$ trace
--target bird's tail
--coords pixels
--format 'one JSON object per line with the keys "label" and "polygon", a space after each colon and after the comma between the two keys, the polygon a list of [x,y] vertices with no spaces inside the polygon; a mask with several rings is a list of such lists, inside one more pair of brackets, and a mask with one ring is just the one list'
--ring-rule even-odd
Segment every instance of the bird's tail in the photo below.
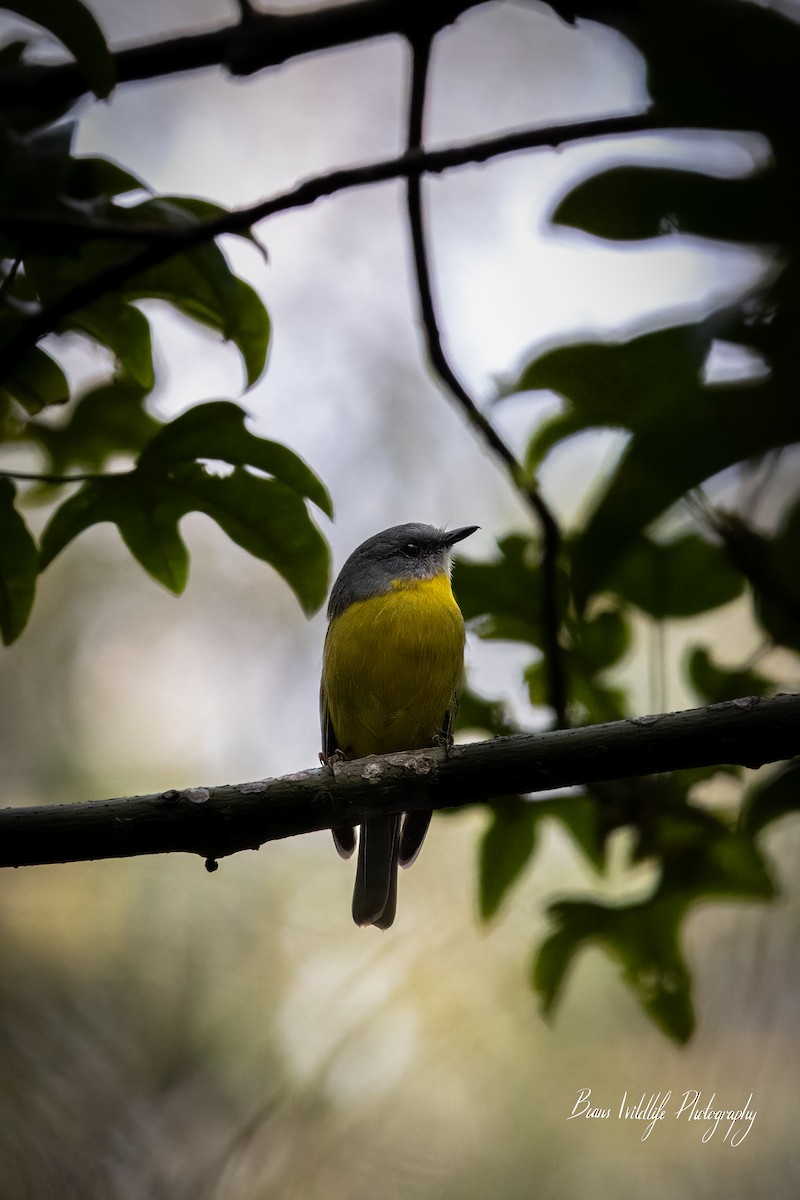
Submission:
{"label": "bird's tail", "polygon": [[431,810],[418,810],[404,814],[400,839],[399,858],[399,865],[404,868],[410,867],[416,860],[419,854],[433,814]]}
{"label": "bird's tail", "polygon": [[400,844],[400,815],[391,814],[384,816],[377,816],[362,824],[360,831],[356,877],[352,910],[354,920],[358,926],[374,925],[382,929],[390,928],[395,918],[397,895],[397,875]]}

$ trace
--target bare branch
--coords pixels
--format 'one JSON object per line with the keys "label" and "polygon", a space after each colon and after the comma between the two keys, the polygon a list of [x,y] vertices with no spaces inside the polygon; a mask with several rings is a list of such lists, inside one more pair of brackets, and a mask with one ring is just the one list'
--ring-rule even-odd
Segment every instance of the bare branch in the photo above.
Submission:
{"label": "bare branch", "polygon": [[181,851],[199,854],[212,866],[217,858],[270,841],[345,824],[359,824],[378,813],[406,811],[424,807],[462,807],[512,793],[527,793],[710,765],[736,764],[754,767],[800,755],[800,694],[768,698],[745,698],[704,708],[541,734],[510,737],[468,745],[376,757],[335,765],[335,776],[326,768],[235,786],[192,788],[153,795],[61,806],[0,810],[0,866],[18,866]]}
{"label": "bare branch", "polygon": [[[457,166],[484,162],[492,158],[524,149],[560,145],[565,142],[595,136],[607,136],[637,132],[658,127],[643,114],[567,124],[546,129],[526,130],[424,153],[412,153],[351,168],[342,168],[313,177],[284,192],[245,208],[235,209],[209,221],[175,228],[92,278],[76,286],[26,321],[6,343],[1,352],[0,379],[5,377],[27,351],[43,337],[56,330],[65,318],[103,296],[120,288],[135,275],[224,234],[242,232],[261,220],[292,209],[310,205],[321,198],[348,189],[407,177],[416,171],[439,173]],[[61,223],[61,218],[54,218],[53,228],[75,232],[78,223],[73,219]],[[17,230],[25,223],[24,214],[16,213]],[[32,224],[41,233],[41,223],[37,217]],[[110,236],[104,227],[102,237]]]}
{"label": "bare branch", "polygon": [[560,148],[575,141],[667,130],[652,114],[639,113],[545,126],[537,126],[435,149],[409,151],[401,155],[352,167],[338,168],[312,177],[277,195],[263,199],[250,206],[232,209],[206,222],[193,223],[188,219],[180,226],[157,225],[152,222],[117,221],[55,211],[0,209],[0,224],[8,234],[31,233],[126,241],[164,242],[175,254],[227,233],[241,233],[262,220],[291,209],[306,206],[342,191],[408,177],[415,173],[440,174],[460,166],[479,165],[507,154],[540,148]]}
{"label": "bare branch", "polygon": [[[413,36],[421,18],[428,27],[443,28],[483,0],[428,0],[422,7],[399,0],[358,0],[308,11],[267,13],[251,10],[246,19],[205,32],[166,38],[157,42],[123,48],[113,54],[117,83],[124,84],[221,65],[235,76],[250,75],[302,55],[389,35]],[[0,73],[0,109],[5,110],[26,106],[40,111],[73,101],[89,91],[86,80],[74,63],[47,66],[25,66]]]}
{"label": "bare branch", "polygon": [[[421,170],[410,171],[407,181],[407,211],[413,251],[421,323],[431,365],[447,388],[472,427],[505,467],[515,487],[539,522],[542,532],[542,594],[541,598],[543,649],[548,680],[548,695],[558,728],[566,725],[566,688],[563,651],[559,641],[560,619],[558,599],[558,565],[561,543],[561,534],[555,517],[533,481],[503,439],[458,378],[445,350],[436,311],[425,234]],[[424,107],[431,43],[429,36],[424,36],[412,45],[412,76],[409,103],[407,154],[422,153]]]}

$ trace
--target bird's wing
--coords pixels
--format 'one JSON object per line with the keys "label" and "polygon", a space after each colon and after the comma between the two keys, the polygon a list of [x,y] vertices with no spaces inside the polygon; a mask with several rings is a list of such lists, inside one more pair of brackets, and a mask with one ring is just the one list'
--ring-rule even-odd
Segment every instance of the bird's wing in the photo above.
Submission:
{"label": "bird's wing", "polygon": [[[330,766],[331,760],[339,753],[340,749],[336,735],[329,712],[324,684],[320,688],[320,717],[322,750],[321,756],[324,763]],[[331,831],[336,849],[340,856],[345,859],[350,858],[355,850],[356,842],[356,836],[355,829],[350,825],[334,826]]]}

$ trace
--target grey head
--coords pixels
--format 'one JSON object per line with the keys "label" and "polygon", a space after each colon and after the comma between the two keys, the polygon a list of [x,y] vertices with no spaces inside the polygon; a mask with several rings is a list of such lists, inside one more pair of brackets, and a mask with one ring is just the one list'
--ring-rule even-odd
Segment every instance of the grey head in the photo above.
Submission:
{"label": "grey head", "polygon": [[329,620],[339,615],[355,602],[383,594],[391,590],[393,580],[401,578],[428,579],[450,572],[450,552],[453,545],[469,536],[480,527],[473,526],[447,531],[420,523],[407,523],[384,530],[372,536],[357,547],[345,562],[333,587],[328,607]]}

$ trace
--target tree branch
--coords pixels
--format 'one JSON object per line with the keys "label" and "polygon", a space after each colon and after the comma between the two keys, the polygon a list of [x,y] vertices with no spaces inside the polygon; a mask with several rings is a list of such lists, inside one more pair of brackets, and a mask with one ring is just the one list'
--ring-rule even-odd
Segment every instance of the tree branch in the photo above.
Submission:
{"label": "tree branch", "polygon": [[[313,204],[316,200],[348,189],[407,177],[417,170],[436,174],[461,165],[478,163],[524,149],[561,145],[565,142],[595,136],[611,136],[658,128],[657,124],[642,114],[574,123],[542,129],[530,129],[428,152],[407,154],[357,167],[338,169],[315,176],[282,193],[250,206],[229,211],[210,221],[177,227],[141,249],[73,288],[23,323],[0,351],[0,378],[4,378],[19,362],[25,352],[46,335],[55,331],[64,319],[108,293],[117,290],[137,274],[226,233],[238,233],[273,215]],[[55,217],[52,229],[74,233],[78,223],[71,217],[64,221]],[[25,221],[24,214],[15,213],[16,228],[21,229]],[[41,223],[37,215],[29,224],[41,234]],[[111,237],[106,228],[102,229],[102,237]],[[91,222],[86,223],[86,232],[91,232]]]}
{"label": "tree branch", "polygon": [[211,864],[218,858],[274,840],[346,824],[359,824],[375,814],[426,808],[462,807],[512,793],[526,793],[703,766],[733,764],[754,767],[800,755],[800,694],[768,698],[745,698],[704,708],[541,734],[501,738],[469,745],[374,757],[313,770],[280,778],[222,787],[198,787],[152,795],[62,806],[0,810],[0,866],[19,866],[180,851],[200,854]]}
{"label": "tree branch", "polygon": [[240,233],[263,219],[297,207],[303,207],[342,191],[407,177],[414,173],[440,174],[460,166],[481,164],[498,157],[528,149],[547,148],[558,149],[573,141],[638,133],[663,131],[667,129],[654,114],[647,112],[527,128],[431,150],[413,150],[398,156],[352,167],[338,168],[312,177],[277,195],[263,199],[250,206],[232,209],[206,222],[193,223],[188,219],[180,226],[166,226],[148,222],[121,221],[84,216],[79,213],[37,210],[0,209],[0,224],[7,233],[22,235],[29,233],[127,241],[164,242],[174,254],[226,233]]}
{"label": "tree branch", "polygon": [[[205,32],[178,36],[151,43],[126,47],[112,53],[118,85],[222,65],[234,76],[249,75],[284,63],[298,56],[394,34],[411,38],[422,18],[428,27],[443,28],[484,0],[429,0],[421,7],[401,0],[357,0],[353,3],[327,6],[312,11],[266,13],[253,10],[246,19]],[[24,66],[0,73],[0,111],[24,106],[41,111],[73,101],[89,91],[85,78],[74,63],[46,66]]]}
{"label": "tree branch", "polygon": [[[555,715],[556,727],[565,727],[567,699],[563,652],[559,639],[560,626],[558,568],[561,543],[560,529],[552,512],[532,480],[506,443],[458,378],[445,350],[436,311],[425,234],[420,168],[410,171],[407,180],[407,212],[412,244],[421,324],[431,365],[452,396],[472,427],[504,466],[514,486],[539,522],[542,532],[542,591],[541,602],[544,658],[548,681],[548,698]],[[412,74],[409,103],[407,155],[421,154],[423,146],[423,124],[426,88],[432,36],[427,33],[411,44]]]}

